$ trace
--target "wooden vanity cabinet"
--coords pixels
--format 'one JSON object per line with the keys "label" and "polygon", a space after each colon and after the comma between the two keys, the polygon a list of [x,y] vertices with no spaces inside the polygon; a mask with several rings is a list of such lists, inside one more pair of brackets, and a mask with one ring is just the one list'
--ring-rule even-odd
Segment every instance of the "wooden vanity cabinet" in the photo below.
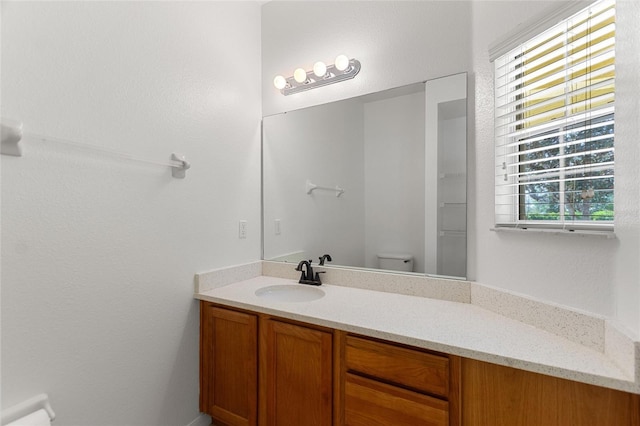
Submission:
{"label": "wooden vanity cabinet", "polygon": [[460,372],[458,357],[427,351],[373,339],[342,333],[338,339],[341,343],[341,375],[338,390],[340,396],[338,405],[341,409],[337,424],[348,426],[412,426],[419,425],[430,426],[458,426],[460,422],[459,396],[460,386],[459,376]]}
{"label": "wooden vanity cabinet", "polygon": [[640,426],[640,395],[633,394],[455,356],[444,354],[273,317],[224,307],[202,301],[201,305],[200,390],[200,410],[210,415],[215,426],[545,426]]}
{"label": "wooden vanity cabinet", "polygon": [[270,316],[226,308],[202,301],[200,305],[201,313],[200,348],[200,411],[210,415],[215,426],[332,426],[333,403],[333,330],[275,319]]}

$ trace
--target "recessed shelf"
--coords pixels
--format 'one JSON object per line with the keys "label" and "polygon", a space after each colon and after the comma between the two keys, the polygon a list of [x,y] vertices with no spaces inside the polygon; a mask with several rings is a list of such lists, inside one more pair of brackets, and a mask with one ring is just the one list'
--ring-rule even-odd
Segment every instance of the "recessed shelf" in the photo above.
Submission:
{"label": "recessed shelf", "polygon": [[438,176],[439,179],[458,178],[466,177],[466,173],[464,172],[460,172],[456,173],[440,173]]}
{"label": "recessed shelf", "polygon": [[449,236],[462,237],[466,237],[466,231],[456,230],[442,230],[440,231],[439,232],[439,236],[442,237]]}
{"label": "recessed shelf", "polygon": [[441,208],[450,207],[461,207],[466,206],[467,203],[456,203],[442,202],[444,203],[439,203],[439,207]]}

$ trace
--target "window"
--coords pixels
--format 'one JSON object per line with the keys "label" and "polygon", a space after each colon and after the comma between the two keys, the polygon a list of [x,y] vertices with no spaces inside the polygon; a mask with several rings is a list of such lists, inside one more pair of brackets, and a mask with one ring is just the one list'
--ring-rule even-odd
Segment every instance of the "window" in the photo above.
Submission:
{"label": "window", "polygon": [[614,217],[614,159],[615,3],[611,0],[597,2],[503,55],[495,59],[496,213],[496,226],[578,229],[612,230]]}

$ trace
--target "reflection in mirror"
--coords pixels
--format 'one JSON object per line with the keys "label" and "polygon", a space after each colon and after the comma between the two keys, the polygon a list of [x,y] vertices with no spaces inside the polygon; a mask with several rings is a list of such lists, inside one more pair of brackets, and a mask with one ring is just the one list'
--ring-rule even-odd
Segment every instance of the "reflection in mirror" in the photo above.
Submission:
{"label": "reflection in mirror", "polygon": [[330,265],[391,270],[399,272],[449,276],[465,278],[466,270],[466,72],[382,92],[267,117],[263,121],[263,259],[296,263],[311,259],[317,264],[322,255],[329,253],[332,259]]}

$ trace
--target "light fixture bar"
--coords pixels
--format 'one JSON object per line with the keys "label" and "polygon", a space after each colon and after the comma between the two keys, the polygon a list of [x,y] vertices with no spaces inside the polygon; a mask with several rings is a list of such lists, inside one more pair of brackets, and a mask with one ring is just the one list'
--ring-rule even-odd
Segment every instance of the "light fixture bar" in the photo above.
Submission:
{"label": "light fixture bar", "polygon": [[343,70],[338,70],[335,65],[327,65],[325,75],[320,77],[316,76],[313,71],[308,71],[306,80],[300,83],[296,81],[293,76],[286,78],[286,86],[279,91],[285,96],[313,89],[327,85],[347,80],[352,79],[358,74],[361,68],[361,65],[359,61],[355,59],[349,59],[349,66]]}

